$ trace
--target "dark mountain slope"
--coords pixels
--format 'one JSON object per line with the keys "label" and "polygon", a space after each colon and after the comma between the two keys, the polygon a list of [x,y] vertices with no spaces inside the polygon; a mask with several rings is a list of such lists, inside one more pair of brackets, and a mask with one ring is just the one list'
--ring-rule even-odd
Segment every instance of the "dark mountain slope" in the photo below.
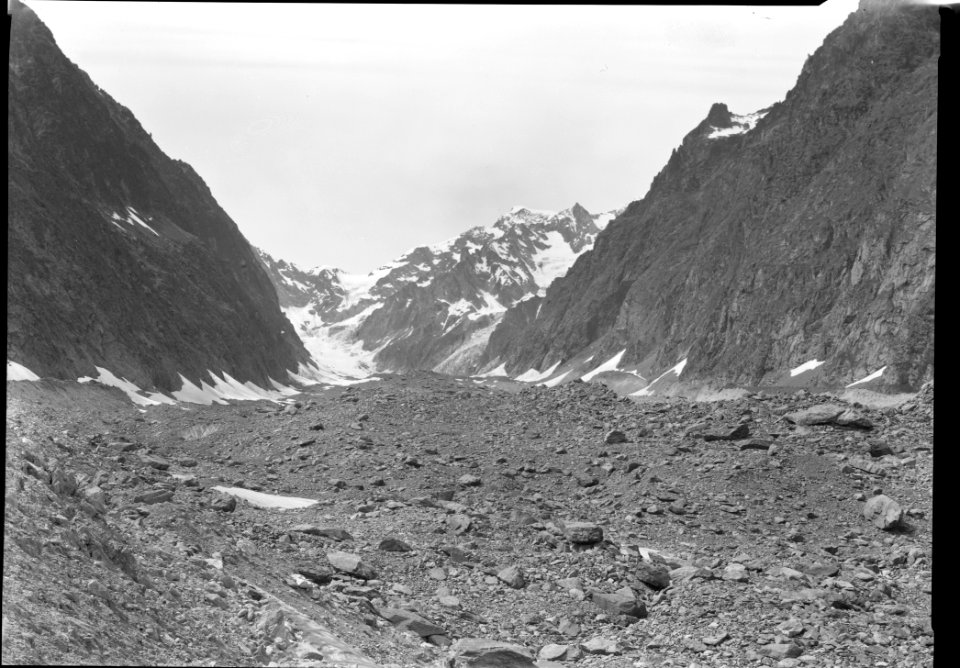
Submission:
{"label": "dark mountain slope", "polygon": [[280,381],[308,355],[278,305],[276,292],[248,243],[201,179],[186,163],[167,158],[128,110],[113,100],[62,54],[49,31],[30,9],[16,1],[13,5],[8,88],[8,357],[40,374],[64,378],[97,374],[93,365],[102,366],[142,386],[179,389],[178,372],[195,381],[207,370],[226,371],[241,381],[264,383],[269,375]]}
{"label": "dark mountain slope", "polygon": [[861,6],[808,60],[794,88],[746,133],[724,105],[714,105],[707,119],[686,136],[643,199],[633,203],[599,235],[593,250],[580,257],[567,275],[553,283],[536,318],[508,313],[490,340],[486,360],[505,360],[509,372],[545,367],[593,345],[603,358],[626,347],[623,363],[639,363],[641,372],[658,372],[689,356],[684,378],[753,384],[815,357],[826,361],[824,379],[847,383],[886,365],[886,385],[915,388],[933,372],[938,18],[936,8],[874,3]]}

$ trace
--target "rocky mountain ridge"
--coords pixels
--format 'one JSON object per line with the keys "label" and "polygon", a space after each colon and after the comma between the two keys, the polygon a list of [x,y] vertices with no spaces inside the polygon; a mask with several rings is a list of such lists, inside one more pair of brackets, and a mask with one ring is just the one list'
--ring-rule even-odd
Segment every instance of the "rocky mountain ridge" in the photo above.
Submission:
{"label": "rocky mountain ridge", "polygon": [[578,204],[558,213],[516,207],[489,227],[475,227],[450,240],[430,246],[418,247],[365,276],[352,275],[333,268],[321,267],[305,270],[260,251],[259,256],[275,285],[282,305],[319,365],[360,374],[378,369],[397,370],[429,368],[452,373],[465,373],[474,370],[473,360],[481,353],[490,332],[507,308],[544,293],[549,284],[592,246],[597,234],[617,212],[593,215]]}
{"label": "rocky mountain ridge", "polygon": [[178,390],[187,379],[196,384],[209,379],[208,370],[269,388],[271,379],[285,382],[288,369],[295,371],[310,358],[278,304],[274,289],[247,241],[191,166],[165,155],[128,109],[116,102],[60,51],[51,33],[29,8],[16,0],[9,6],[12,18],[8,87],[8,213],[7,358],[42,376],[71,379],[102,376],[103,368],[145,389]]}
{"label": "rocky mountain ridge", "polygon": [[600,234],[593,250],[579,258],[568,273],[553,283],[540,303],[512,308],[497,327],[480,362],[486,370],[501,365],[509,375],[544,369],[580,356],[607,359],[624,349],[622,362],[650,378],[686,359],[685,379],[722,385],[759,385],[808,360],[823,360],[822,381],[841,386],[885,368],[880,383],[888,389],[914,389],[932,376],[935,269],[938,14],[935,7],[898,3],[863,3],[806,62],[795,86],[782,102],[755,114],[736,116],[720,103],[682,141],[643,199],[635,202]]}

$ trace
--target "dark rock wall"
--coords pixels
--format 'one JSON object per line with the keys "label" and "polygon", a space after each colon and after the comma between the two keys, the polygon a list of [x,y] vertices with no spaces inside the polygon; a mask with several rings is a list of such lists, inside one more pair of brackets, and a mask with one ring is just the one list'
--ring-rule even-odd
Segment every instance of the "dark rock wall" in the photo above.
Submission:
{"label": "dark rock wall", "polygon": [[[264,383],[268,375],[280,381],[308,355],[279,308],[276,292],[249,244],[200,178],[187,164],[166,157],[130,112],[104,92],[61,53],[50,32],[30,9],[18,2],[13,5],[8,88],[8,356],[42,375],[68,379],[95,373],[94,365],[102,366],[146,388],[179,389],[178,372],[197,382],[206,369],[224,370],[240,380]],[[124,216],[130,205],[160,236],[136,225],[108,221],[115,211]]]}
{"label": "dark rock wall", "polygon": [[729,125],[729,110],[716,104],[703,123],[686,136],[643,199],[633,203],[600,234],[594,247],[549,288],[538,318],[508,314],[491,338],[485,359],[507,361],[507,370],[513,373],[567,359],[593,343],[601,357],[627,348],[623,363],[637,362],[644,374],[660,372],[688,355],[684,378],[751,384],[815,357],[828,360],[824,380],[849,383],[887,364],[886,385],[914,389],[933,373],[938,19],[936,8],[876,2],[857,11],[807,60],[794,88],[747,134],[708,139],[711,128]]}

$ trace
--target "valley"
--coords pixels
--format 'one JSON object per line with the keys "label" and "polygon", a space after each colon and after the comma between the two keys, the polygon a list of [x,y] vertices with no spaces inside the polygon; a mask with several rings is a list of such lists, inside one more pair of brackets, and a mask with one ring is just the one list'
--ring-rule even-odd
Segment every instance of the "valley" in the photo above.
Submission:
{"label": "valley", "polygon": [[[842,402],[816,425],[810,409],[839,401],[829,395],[752,393],[740,399],[707,403],[678,399],[623,400],[599,385],[577,382],[552,388],[492,389],[471,380],[417,372],[348,387],[308,390],[288,403],[244,402],[226,406],[150,406],[141,414],[118,390],[50,381],[8,383],[3,663],[71,662],[200,665],[475,666],[805,666],[933,665],[930,614],[931,554],[932,386],[897,406],[877,410]],[[900,505],[894,526],[882,530],[863,514],[868,501],[882,494]],[[272,495],[310,500],[308,507],[282,509],[257,506]],[[230,495],[235,487],[260,493],[252,502]]]}

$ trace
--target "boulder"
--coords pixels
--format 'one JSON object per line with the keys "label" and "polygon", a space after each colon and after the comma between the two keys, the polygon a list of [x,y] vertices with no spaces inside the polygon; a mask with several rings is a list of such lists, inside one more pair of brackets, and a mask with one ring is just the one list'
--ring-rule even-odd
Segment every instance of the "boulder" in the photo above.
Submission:
{"label": "boulder", "polygon": [[627,438],[623,431],[614,429],[607,433],[604,440],[605,444],[616,444],[623,443],[627,442]]}
{"label": "boulder", "polygon": [[797,425],[806,426],[828,424],[833,423],[846,409],[842,406],[835,404],[821,404],[799,411],[788,413],[784,416],[785,419]]}
{"label": "boulder", "polygon": [[310,535],[320,536],[330,538],[338,541],[353,540],[352,534],[341,528],[331,527],[319,527],[309,524],[298,524],[288,529],[292,533],[302,533]]}
{"label": "boulder", "polygon": [[409,552],[413,550],[412,546],[397,538],[389,537],[382,540],[377,548],[382,551],[395,552]]}
{"label": "boulder", "polygon": [[329,562],[336,570],[364,580],[375,579],[376,575],[375,571],[370,567],[364,563],[358,555],[350,553],[337,551],[330,551],[326,555]]}
{"label": "boulder", "polygon": [[148,504],[147,505],[170,501],[174,495],[173,491],[165,489],[156,489],[134,496],[134,502]]}
{"label": "boulder", "polygon": [[643,618],[647,616],[647,611],[643,603],[637,600],[632,590],[625,586],[613,593],[606,593],[595,590],[591,592],[591,600],[600,608],[610,615],[627,615],[637,618]]}
{"label": "boulder", "polygon": [[524,587],[526,583],[523,575],[517,566],[510,566],[497,573],[497,578],[512,588],[519,589]]}
{"label": "boulder", "polygon": [[901,525],[903,518],[903,510],[899,504],[891,498],[881,494],[870,498],[866,503],[863,510],[864,517],[880,529],[885,530],[893,529]]}
{"label": "boulder", "polygon": [[601,542],[603,539],[603,531],[601,527],[593,523],[585,522],[570,522],[565,524],[565,535],[570,542],[576,544],[592,544]]}
{"label": "boulder", "polygon": [[651,561],[641,560],[635,565],[633,573],[636,578],[641,582],[655,590],[660,590],[665,588],[670,585],[671,578],[669,570],[664,566],[650,562]]}
{"label": "boulder", "polygon": [[794,643],[772,643],[761,647],[757,650],[760,655],[776,660],[790,658],[795,658],[801,655],[802,651],[800,647]]}
{"label": "boulder", "polygon": [[530,651],[525,647],[505,642],[475,638],[463,638],[454,643],[450,651],[450,665],[456,668],[535,668],[536,664]]}
{"label": "boulder", "polygon": [[726,441],[733,440],[741,440],[749,437],[749,427],[745,424],[741,424],[734,427],[724,427],[712,429],[703,432],[699,434],[707,442],[722,440]]}
{"label": "boulder", "polygon": [[436,635],[446,635],[447,631],[441,627],[427,620],[421,616],[411,611],[403,609],[384,607],[377,610],[379,615],[401,629],[411,631],[424,638]]}

